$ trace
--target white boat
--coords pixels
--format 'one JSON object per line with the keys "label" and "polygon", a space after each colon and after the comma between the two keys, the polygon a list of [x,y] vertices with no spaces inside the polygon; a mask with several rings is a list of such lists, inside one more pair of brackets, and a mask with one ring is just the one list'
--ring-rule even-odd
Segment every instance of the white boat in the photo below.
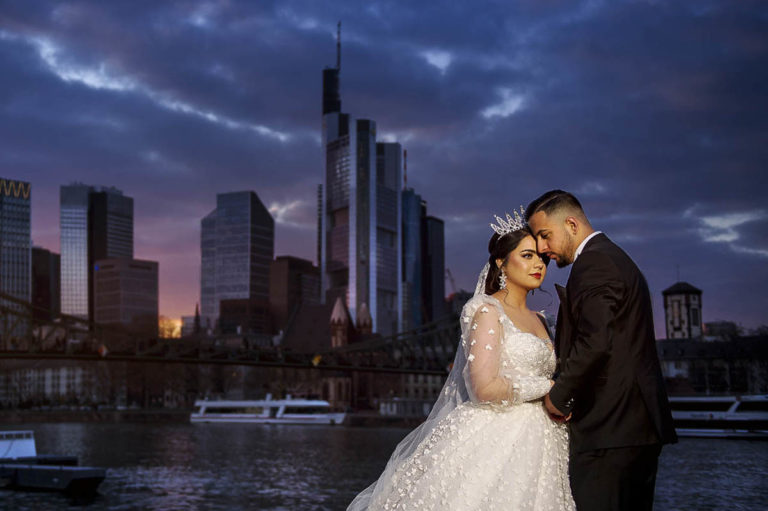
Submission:
{"label": "white boat", "polygon": [[288,395],[284,400],[273,400],[269,394],[265,400],[196,400],[195,409],[190,416],[190,423],[250,423],[273,424],[310,424],[331,425],[342,424],[347,414],[340,412],[333,412],[329,401],[308,399],[295,399]]}
{"label": "white boat", "polygon": [[678,436],[683,437],[753,438],[763,438],[768,439],[768,395],[746,395],[742,396],[669,397],[672,410],[672,415]]}
{"label": "white boat", "polygon": [[14,460],[20,458],[32,458],[37,456],[35,439],[33,431],[0,431],[0,460]]}

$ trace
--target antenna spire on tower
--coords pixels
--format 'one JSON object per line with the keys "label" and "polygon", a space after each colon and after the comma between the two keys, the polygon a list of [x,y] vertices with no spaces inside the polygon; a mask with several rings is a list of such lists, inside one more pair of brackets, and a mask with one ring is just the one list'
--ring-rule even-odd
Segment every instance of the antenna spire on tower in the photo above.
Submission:
{"label": "antenna spire on tower", "polygon": [[340,72],[341,60],[341,21],[338,21],[337,28],[337,70],[339,70]]}

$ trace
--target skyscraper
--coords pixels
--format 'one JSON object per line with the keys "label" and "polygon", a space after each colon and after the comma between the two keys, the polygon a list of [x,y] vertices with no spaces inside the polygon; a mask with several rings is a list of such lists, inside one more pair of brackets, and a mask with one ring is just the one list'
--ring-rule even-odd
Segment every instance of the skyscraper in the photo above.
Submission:
{"label": "skyscraper", "polygon": [[201,295],[200,299],[201,325],[203,331],[207,331],[211,329],[215,328],[219,307],[216,301],[216,276],[215,272],[216,260],[216,216],[217,210],[215,209],[201,220]]}
{"label": "skyscraper", "polygon": [[[26,302],[31,302],[31,187],[30,183],[0,178],[0,292],[5,293]],[[5,332],[14,335],[23,335],[30,324],[18,324],[12,331]],[[13,304],[0,302],[5,306],[21,311],[21,307]],[[3,330],[9,325],[3,324]],[[2,315],[8,319],[7,315]]]}
{"label": "skyscraper", "polygon": [[270,213],[255,193],[250,191],[217,194],[217,208],[201,220],[201,317],[204,328],[214,328],[220,312],[221,301],[239,299],[261,303],[268,310],[269,296],[269,271],[274,253],[274,221]]}
{"label": "skyscraper", "polygon": [[96,260],[110,258],[133,258],[133,199],[124,195],[121,191],[113,187],[100,189],[79,183],[60,187],[61,280],[61,312],[94,320],[94,294],[94,265]]}
{"label": "skyscraper", "polygon": [[118,190],[114,188],[103,188],[99,191],[91,192],[89,208],[89,247],[88,256],[89,278],[89,317],[94,321],[95,315],[94,295],[95,281],[94,273],[96,261],[103,259],[123,258],[128,259],[133,259],[133,199],[125,196]]}
{"label": "skyscraper", "polygon": [[376,247],[376,319],[379,333],[393,334],[402,330],[403,320],[402,297],[402,245],[403,241],[402,222],[402,195],[401,191],[403,170],[402,148],[399,143],[377,143],[376,188]]}
{"label": "skyscraper", "polygon": [[445,256],[444,221],[436,217],[426,215],[426,204],[423,203],[424,212],[422,226],[422,259],[423,263],[422,282],[422,290],[426,311],[424,321],[429,323],[443,318],[447,311],[445,301]]}
{"label": "skyscraper", "polygon": [[403,330],[410,330],[419,326],[423,323],[423,319],[425,307],[422,290],[422,274],[423,270],[421,233],[422,229],[422,198],[411,187],[402,191],[402,225],[403,273],[402,277],[403,283],[403,309],[404,319]]}
{"label": "skyscraper", "polygon": [[427,204],[413,189],[407,188],[402,191],[403,259],[403,276],[405,329],[410,329],[432,321],[439,320],[449,312],[445,303],[445,293],[444,224],[441,219],[427,215]]}
{"label": "skyscraper", "polygon": [[60,312],[60,255],[39,247],[32,247],[32,304],[34,305],[33,316],[38,319],[51,320]]}
{"label": "skyscraper", "polygon": [[325,154],[324,171],[324,183],[321,187],[319,229],[321,289],[321,301],[333,302],[337,296],[345,300],[353,321],[357,321],[357,313],[364,304],[371,312],[374,332],[389,334],[399,331],[402,325],[400,186],[402,179],[402,163],[399,144],[376,144],[376,124],[373,120],[354,119],[348,114],[341,112],[341,100],[339,90],[340,56],[339,52],[336,67],[323,70],[323,95],[322,146]]}
{"label": "skyscraper", "polygon": [[77,183],[60,187],[60,236],[61,258],[61,313],[88,319],[89,307],[88,299],[89,295],[88,221],[89,197],[93,187]]}

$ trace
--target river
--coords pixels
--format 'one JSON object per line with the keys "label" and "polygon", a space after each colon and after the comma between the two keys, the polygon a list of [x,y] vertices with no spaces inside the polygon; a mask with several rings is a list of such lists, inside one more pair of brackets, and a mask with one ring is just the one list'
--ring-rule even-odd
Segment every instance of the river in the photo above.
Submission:
{"label": "river", "polygon": [[[30,429],[35,431],[39,453],[77,455],[81,464],[108,468],[107,478],[99,488],[99,495],[90,502],[74,502],[60,494],[0,491],[0,509],[37,511],[51,509],[124,510],[343,510],[356,493],[368,485],[377,477],[393,448],[408,431],[404,429],[331,427],[200,424],[196,425],[176,424],[59,423],[55,424],[34,424],[17,427],[5,425],[1,429]],[[703,439],[682,439],[679,443],[665,448],[660,461],[655,510],[755,510],[768,508],[768,441]]]}

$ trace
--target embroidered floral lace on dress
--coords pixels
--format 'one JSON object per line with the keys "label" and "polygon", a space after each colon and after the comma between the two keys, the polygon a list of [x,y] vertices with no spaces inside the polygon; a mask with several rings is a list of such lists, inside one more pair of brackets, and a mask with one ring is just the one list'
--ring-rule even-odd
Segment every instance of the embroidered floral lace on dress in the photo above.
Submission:
{"label": "embroidered floral lace on dress", "polygon": [[461,315],[462,337],[453,370],[446,383],[430,417],[398,446],[380,479],[355,499],[348,510],[460,510],[464,511],[525,510],[559,511],[575,509],[568,481],[568,439],[566,427],[551,420],[543,407],[542,398],[549,390],[556,363],[551,341],[520,331],[505,314],[499,301],[480,292],[466,304]]}

